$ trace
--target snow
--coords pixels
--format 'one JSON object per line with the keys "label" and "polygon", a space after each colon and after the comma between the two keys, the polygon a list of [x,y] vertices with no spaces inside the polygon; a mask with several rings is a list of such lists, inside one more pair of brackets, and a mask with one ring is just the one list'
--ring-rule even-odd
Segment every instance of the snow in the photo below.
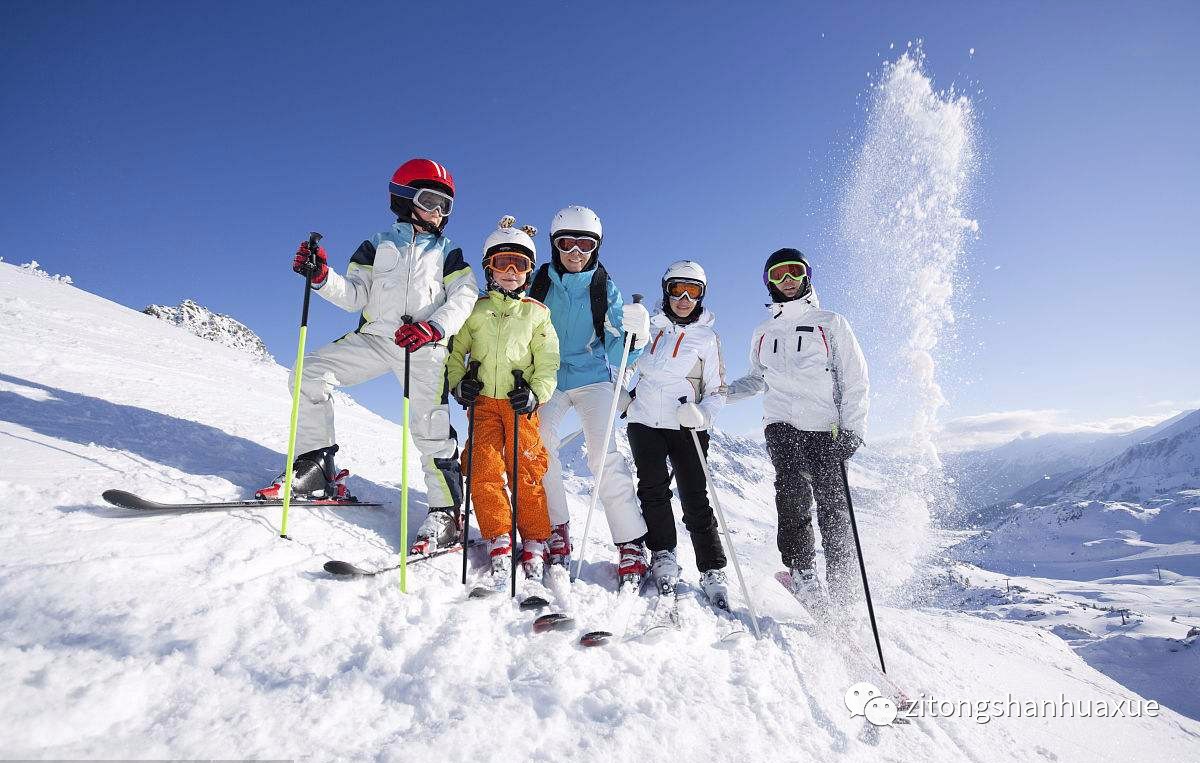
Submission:
{"label": "snow", "polygon": [[[57,281],[0,264],[0,454],[8,465],[0,491],[0,716],[0,752],[6,757],[404,759],[490,760],[529,757],[604,760],[635,758],[933,760],[1124,759],[1184,759],[1200,740],[1194,705],[1166,706],[1158,717],[1038,719],[921,718],[906,726],[876,728],[850,716],[842,697],[849,686],[875,675],[821,636],[771,576],[779,567],[773,544],[772,474],[758,443],[718,433],[712,461],[765,636],[733,649],[714,648],[721,622],[687,599],[682,609],[693,625],[660,643],[628,642],[591,650],[575,646],[576,633],[530,634],[530,617],[506,601],[465,602],[455,555],[413,566],[405,596],[393,574],[357,581],[335,580],[319,570],[324,560],[341,557],[364,565],[395,563],[400,429],[343,396],[339,400],[339,430],[355,493],[385,502],[386,509],[303,509],[291,515],[291,542],[277,538],[278,513],[267,509],[177,516],[138,516],[104,505],[98,493],[117,485],[160,500],[240,498],[279,472],[288,416],[287,372]],[[890,563],[906,543],[885,477],[868,453],[852,472],[889,672],[913,694],[952,699],[1072,697],[1117,702],[1152,693],[1157,677],[1138,683],[1120,670],[1157,676],[1181,672],[1149,643],[1107,643],[1084,655],[1039,623],[977,616],[935,603],[912,606],[912,569]],[[571,607],[580,623],[604,623],[614,566],[600,520]],[[586,480],[567,476],[576,527],[587,507]],[[423,495],[413,490],[411,527],[424,511]],[[857,630],[863,651],[874,652],[861,618]],[[685,543],[680,554],[691,577],[695,566]],[[567,462],[580,456],[578,440],[567,444]],[[1168,654],[1194,661],[1194,650]]]}

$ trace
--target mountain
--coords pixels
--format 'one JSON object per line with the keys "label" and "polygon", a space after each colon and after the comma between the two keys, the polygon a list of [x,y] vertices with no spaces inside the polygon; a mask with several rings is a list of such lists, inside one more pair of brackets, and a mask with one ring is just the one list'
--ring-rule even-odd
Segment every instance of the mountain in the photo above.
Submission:
{"label": "mountain", "polygon": [[1117,456],[1134,444],[1160,437],[1173,431],[1173,427],[1195,412],[1184,412],[1158,424],[1119,434],[1073,433],[1055,433],[1032,437],[1021,437],[995,448],[951,454],[944,457],[947,475],[953,479],[962,511],[973,525],[982,526],[1004,518],[1013,502],[1029,503],[1060,489],[1089,470]]}
{"label": "mountain", "polygon": [[1071,480],[1048,496],[1058,498],[1139,501],[1180,490],[1200,488],[1200,411],[1195,411],[1163,428],[1153,437],[1144,437],[1117,456]]}
{"label": "mountain", "polygon": [[230,316],[215,313],[187,298],[177,306],[150,305],[141,311],[145,314],[179,327],[196,336],[242,352],[262,362],[275,362],[273,357],[262,340],[249,328]]}
{"label": "mountain", "polygon": [[[732,647],[717,640],[726,626],[689,591],[679,602],[686,627],[654,644],[640,638],[653,599],[637,598],[627,618],[614,617],[614,551],[603,516],[595,521],[581,574],[564,604],[579,624],[575,631],[533,634],[530,616],[505,597],[469,601],[460,582],[458,554],[413,564],[403,594],[394,573],[358,580],[331,579],[320,567],[333,557],[372,567],[396,563],[402,428],[345,398],[338,401],[339,463],[352,469],[351,489],[385,508],[292,509],[287,541],[279,537],[280,511],[260,509],[178,515],[136,515],[104,505],[99,493],[117,486],[160,500],[241,498],[277,474],[285,456],[289,402],[286,369],[274,363],[246,363],[244,354],[86,292],[0,263],[0,460],[0,682],[0,751],[10,758],[401,760],[619,759],[792,760],[1069,760],[1092,755],[1098,733],[1120,726],[1102,745],[1116,759],[1187,759],[1200,736],[1200,723],[1167,704],[1158,715],[1114,719],[1028,717],[980,723],[975,718],[917,717],[908,725],[876,729],[846,709],[847,688],[879,678],[864,607],[858,604],[838,638],[826,637],[779,584],[769,465],[751,445],[719,435],[712,462],[741,568],[760,617],[764,638]],[[1157,689],[1094,667],[1059,636],[1026,623],[935,605],[915,607],[888,593],[913,578],[899,539],[927,539],[904,508],[916,498],[894,482],[855,466],[856,507],[889,674],[913,695],[967,701],[1013,696],[1022,701],[1066,697],[1114,706],[1154,695]],[[569,475],[568,499],[578,542],[591,485]],[[410,533],[426,510],[419,466],[411,459]],[[581,649],[575,642],[582,629],[602,626],[620,636],[604,649]],[[680,527],[680,560],[693,586],[698,575],[686,532]],[[1154,641],[1133,667],[1172,667]],[[746,619],[746,600],[731,569],[731,600]]]}
{"label": "mountain", "polygon": [[1139,436],[1131,439],[1140,440],[1106,462],[1062,482],[1027,504],[1015,502],[999,524],[963,545],[960,556],[996,569],[1027,572],[1035,568],[1058,577],[1086,579],[1091,575],[1137,574],[1162,566],[1180,574],[1200,575],[1200,448],[1200,410],[1156,428],[1156,437]]}

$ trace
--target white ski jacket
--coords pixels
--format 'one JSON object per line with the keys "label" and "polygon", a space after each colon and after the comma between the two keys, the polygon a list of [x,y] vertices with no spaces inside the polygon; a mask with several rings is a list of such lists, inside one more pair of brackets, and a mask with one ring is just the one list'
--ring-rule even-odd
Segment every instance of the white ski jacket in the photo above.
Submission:
{"label": "white ski jacket", "polygon": [[404,315],[410,315],[414,321],[431,321],[442,331],[443,337],[437,344],[445,346],[451,337],[461,329],[474,308],[479,293],[474,274],[463,258],[462,251],[447,238],[416,232],[410,223],[396,222],[389,231],[382,232],[363,242],[352,257],[344,277],[330,269],[327,279],[319,288],[318,294],[344,310],[361,313],[358,332],[392,338]]}
{"label": "white ski jacket", "polygon": [[869,384],[866,364],[861,349],[849,324],[840,314],[820,308],[816,293],[812,292],[807,298],[767,306],[773,316],[757,327],[752,337],[749,372],[729,385],[729,401],[733,402],[764,392],[764,423],[784,422],[804,431],[831,431],[835,427],[852,430],[865,439]]}
{"label": "white ski jacket", "polygon": [[686,397],[687,401],[697,403],[706,420],[700,429],[709,429],[725,400],[727,389],[719,338],[713,327],[716,317],[706,309],[694,323],[678,326],[664,315],[661,306],[651,319],[651,340],[637,361],[636,367],[639,377],[627,415],[629,423],[640,423],[649,427],[679,430],[676,411],[680,406],[679,398]]}

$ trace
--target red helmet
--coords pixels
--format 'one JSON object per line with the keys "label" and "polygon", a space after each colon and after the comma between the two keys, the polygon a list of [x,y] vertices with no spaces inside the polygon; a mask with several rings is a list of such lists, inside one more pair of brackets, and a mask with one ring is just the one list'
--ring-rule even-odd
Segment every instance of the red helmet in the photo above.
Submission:
{"label": "red helmet", "polygon": [[415,158],[404,163],[396,170],[391,180],[391,186],[404,186],[415,187],[418,183],[427,188],[429,184],[437,186],[449,192],[452,197],[455,192],[454,181],[451,175],[443,165],[425,158]]}

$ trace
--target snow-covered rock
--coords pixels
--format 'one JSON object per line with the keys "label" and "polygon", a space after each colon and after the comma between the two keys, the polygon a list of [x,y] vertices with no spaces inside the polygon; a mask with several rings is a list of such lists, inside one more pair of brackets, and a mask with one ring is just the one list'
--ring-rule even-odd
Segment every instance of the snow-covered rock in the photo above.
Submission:
{"label": "snow-covered rock", "polygon": [[149,305],[141,312],[179,327],[198,337],[241,351],[262,362],[275,362],[273,357],[262,340],[249,328],[230,316],[213,312],[187,298],[177,306]]}

